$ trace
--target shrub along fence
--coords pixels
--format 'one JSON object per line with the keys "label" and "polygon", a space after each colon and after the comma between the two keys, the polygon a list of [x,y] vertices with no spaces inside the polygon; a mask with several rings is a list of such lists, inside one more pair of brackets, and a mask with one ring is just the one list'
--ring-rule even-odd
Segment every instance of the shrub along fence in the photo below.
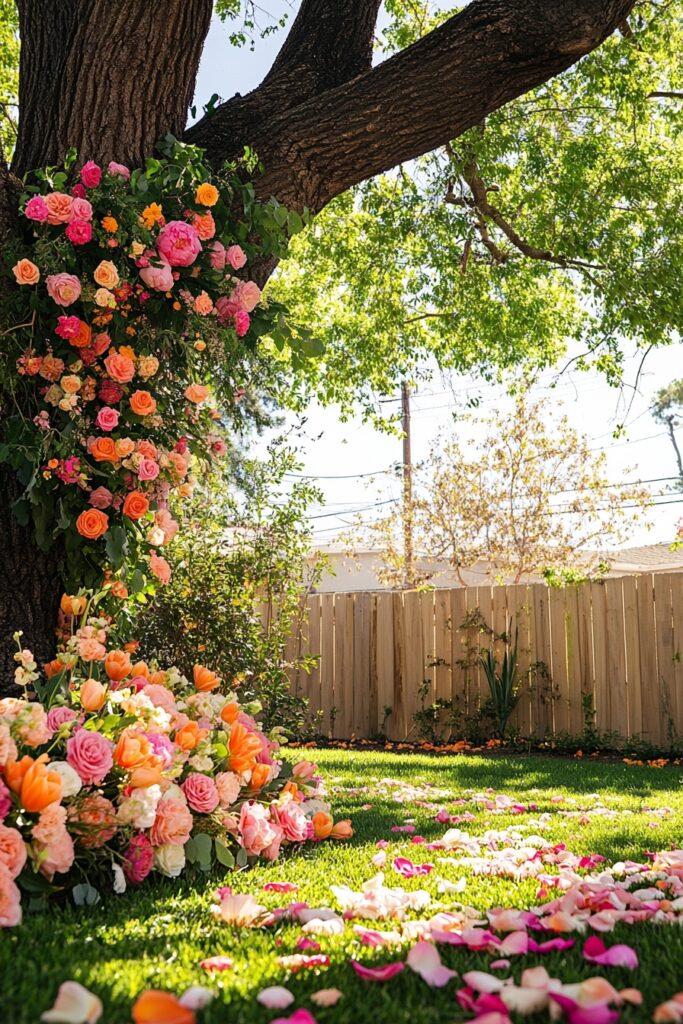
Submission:
{"label": "shrub along fence", "polygon": [[506,635],[518,638],[519,701],[510,726],[523,736],[537,738],[612,733],[620,737],[639,737],[648,744],[669,748],[683,735],[683,573],[631,575],[559,590],[542,585],[466,588],[425,592],[365,592],[310,595],[302,603],[301,631],[290,643],[290,657],[310,655],[310,671],[293,671],[292,689],[308,697],[323,733],[339,738],[384,736],[396,740],[426,738],[458,739],[491,728],[483,723],[489,692],[479,653],[492,647],[501,659]]}

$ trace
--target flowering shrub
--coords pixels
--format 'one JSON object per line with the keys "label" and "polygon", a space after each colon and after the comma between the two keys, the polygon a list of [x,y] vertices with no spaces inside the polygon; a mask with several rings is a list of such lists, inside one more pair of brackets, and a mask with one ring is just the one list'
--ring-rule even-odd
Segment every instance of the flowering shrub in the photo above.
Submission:
{"label": "flowering shrub", "polygon": [[[5,251],[6,273],[16,284],[5,304],[11,321],[4,335],[9,352],[0,387],[14,398],[11,414],[4,423],[0,459],[14,468],[26,490],[14,510],[23,523],[33,519],[39,544],[47,549],[60,536],[65,546],[65,576],[71,587],[100,585],[103,564],[111,565],[120,595],[143,589],[149,579],[168,582],[170,567],[162,552],[178,529],[169,509],[170,496],[190,497],[200,471],[226,451],[225,418],[253,371],[258,338],[267,334],[282,348],[288,331],[278,304],[260,305],[260,290],[247,274],[250,259],[279,253],[285,236],[303,223],[274,202],[259,206],[232,164],[213,176],[202,163],[200,151],[167,138],[161,148],[163,159],[149,159],[145,169],[132,171],[116,162],[103,169],[89,160],[75,176],[75,152],[70,153],[63,168],[51,168],[29,175],[20,204],[24,240]],[[238,204],[245,212],[239,220],[234,212]]]}
{"label": "flowering shrub", "polygon": [[192,682],[173,668],[164,671],[134,660],[135,643],[118,645],[112,620],[97,613],[101,595],[64,595],[61,610],[71,621],[70,635],[42,678],[29,650],[18,650],[15,679],[25,695],[0,699],[0,927],[21,922],[21,889],[33,893],[64,888],[77,876],[74,896],[91,893],[93,883],[107,875],[117,891],[143,882],[153,870],[170,877],[179,876],[188,863],[207,871],[215,861],[228,868],[260,857],[275,861],[283,845],[350,836],[350,822],[333,823],[314,764],[301,762],[288,772],[279,758],[279,729],[265,736],[252,716],[260,710],[254,703],[241,706],[235,693],[219,693],[219,676],[201,664],[194,665]]}

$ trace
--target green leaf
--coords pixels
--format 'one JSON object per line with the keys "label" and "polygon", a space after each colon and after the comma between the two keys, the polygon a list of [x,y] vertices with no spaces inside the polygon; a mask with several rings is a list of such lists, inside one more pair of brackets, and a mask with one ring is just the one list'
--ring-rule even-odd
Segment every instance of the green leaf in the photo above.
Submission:
{"label": "green leaf", "polygon": [[217,836],[214,841],[216,858],[220,864],[228,868],[233,868],[235,865],[235,858],[232,852],[227,847]]}
{"label": "green leaf", "polygon": [[76,906],[92,906],[100,902],[101,897],[98,891],[93,887],[87,883],[82,883],[75,885],[72,889],[72,897]]}
{"label": "green leaf", "polygon": [[107,557],[115,569],[120,568],[124,563],[127,552],[127,541],[126,532],[123,526],[116,524],[111,526],[104,536],[105,542],[105,549]]}

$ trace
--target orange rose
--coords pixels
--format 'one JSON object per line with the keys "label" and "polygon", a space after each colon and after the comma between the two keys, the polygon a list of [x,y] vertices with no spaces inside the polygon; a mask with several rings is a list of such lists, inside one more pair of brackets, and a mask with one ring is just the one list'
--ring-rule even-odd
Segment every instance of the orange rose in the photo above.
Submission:
{"label": "orange rose", "polygon": [[240,711],[239,704],[236,702],[229,702],[221,709],[221,719],[227,724],[232,725],[237,721]]}
{"label": "orange rose", "polygon": [[109,437],[97,437],[92,443],[89,449],[89,452],[97,462],[117,462],[119,459],[116,449],[116,445],[113,439]]}
{"label": "orange rose", "polygon": [[130,397],[130,407],[135,414],[141,416],[146,416],[150,415],[156,411],[157,405],[156,401],[148,391],[144,390],[136,390]]}
{"label": "orange rose", "polygon": [[123,505],[123,513],[133,520],[138,520],[148,512],[149,508],[149,502],[145,495],[138,491],[131,491],[127,496]]}
{"label": "orange rose", "polygon": [[115,448],[118,458],[121,459],[125,458],[135,450],[135,443],[129,438],[123,438],[115,441]]}
{"label": "orange rose", "polygon": [[83,348],[90,345],[92,338],[92,331],[90,326],[84,321],[80,321],[78,332],[74,337],[68,338],[71,345],[77,348]]}
{"label": "orange rose", "polygon": [[194,749],[205,737],[208,733],[207,730],[201,730],[196,722],[190,721],[175,733],[175,743],[180,749],[188,751]]}
{"label": "orange rose", "polygon": [[119,281],[119,275],[116,266],[110,261],[103,260],[98,265],[93,274],[95,282],[106,289],[112,289],[118,285]]}
{"label": "orange rose", "polygon": [[40,272],[37,266],[33,262],[25,258],[18,261],[12,269],[16,280],[19,285],[33,285],[37,284],[40,278]]}
{"label": "orange rose", "polygon": [[196,1018],[193,1011],[183,1006],[175,996],[167,992],[151,989],[143,992],[134,1005],[131,1012],[134,1024],[196,1024]]}
{"label": "orange rose", "polygon": [[252,791],[260,790],[267,782],[270,774],[270,767],[266,764],[257,763],[253,769],[249,786]]}
{"label": "orange rose", "polygon": [[203,183],[196,188],[195,199],[198,204],[210,207],[214,206],[218,200],[219,196],[217,188],[212,183]]}
{"label": "orange rose", "polygon": [[245,726],[240,723],[235,723],[231,730],[228,742],[229,754],[229,769],[238,774],[252,770],[256,764],[256,758],[262,749],[260,739],[248,731]]}
{"label": "orange rose", "polygon": [[320,811],[315,814],[311,820],[313,827],[315,838],[321,840],[326,838],[331,834],[333,827],[333,820],[331,816],[325,812]]}
{"label": "orange rose", "polygon": [[133,730],[124,730],[117,743],[114,752],[114,759],[119,766],[128,770],[141,767],[146,764],[152,752],[151,744],[144,735]]}
{"label": "orange rose", "polygon": [[102,536],[107,530],[109,526],[109,518],[105,513],[95,508],[91,508],[82,512],[78,517],[76,521],[76,528],[79,533],[87,539],[92,540],[96,540]]}
{"label": "orange rose", "polygon": [[[30,763],[23,772],[20,789],[14,791],[19,793],[20,802],[25,810],[30,813],[40,812],[50,804],[59,801],[62,795],[62,783],[60,775],[47,769],[48,756],[44,754],[34,761],[29,757]],[[22,758],[22,762],[26,762],[26,758]]]}
{"label": "orange rose", "polygon": [[109,678],[114,681],[120,681],[130,674],[132,667],[130,657],[126,652],[119,650],[115,650],[107,653],[104,664],[105,670]]}
{"label": "orange rose", "polygon": [[82,615],[87,605],[87,598],[84,596],[72,596],[64,594],[60,601],[60,607],[63,613],[77,617]]}
{"label": "orange rose", "polygon": [[208,692],[215,689],[220,685],[220,681],[216,674],[212,672],[206,667],[196,664],[193,669],[193,675],[195,687],[199,692]]}
{"label": "orange rose", "polygon": [[195,404],[200,404],[205,401],[208,396],[209,390],[207,386],[194,383],[187,387],[184,393],[186,398]]}
{"label": "orange rose", "polygon": [[137,451],[146,458],[157,459],[158,451],[155,445],[147,439],[142,439],[137,442]]}
{"label": "orange rose", "polygon": [[125,355],[112,351],[103,362],[110,377],[119,383],[127,383],[131,381],[135,372],[135,366],[133,360]]}
{"label": "orange rose", "polygon": [[93,678],[89,678],[81,685],[80,694],[80,702],[84,710],[91,712],[99,711],[105,703],[107,698],[107,691],[105,686],[97,680]]}

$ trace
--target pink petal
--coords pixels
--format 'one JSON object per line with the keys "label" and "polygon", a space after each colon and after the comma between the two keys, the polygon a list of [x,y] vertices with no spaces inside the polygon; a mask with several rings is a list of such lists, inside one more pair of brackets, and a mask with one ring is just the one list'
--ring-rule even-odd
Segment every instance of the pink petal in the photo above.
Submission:
{"label": "pink petal", "polygon": [[483,971],[472,971],[463,975],[463,981],[477,992],[490,994],[499,992],[503,985],[503,981]]}
{"label": "pink petal", "polygon": [[458,973],[445,967],[441,962],[438,951],[432,943],[424,941],[418,941],[409,951],[406,963],[413,971],[421,976],[426,983],[433,987],[444,987]]}
{"label": "pink petal", "polygon": [[511,965],[511,961],[508,959],[497,959],[499,960],[492,961],[489,965],[491,969],[501,970],[508,969]]}
{"label": "pink petal", "polygon": [[613,1024],[619,1020],[619,1014],[615,1011],[610,1010],[606,1004],[599,1004],[588,1007],[581,1007],[573,1000],[554,992],[549,992],[549,998],[559,1005],[564,1013],[568,1024]]}
{"label": "pink petal", "polygon": [[289,882],[269,882],[263,885],[263,891],[269,891],[281,893],[286,893],[297,892],[299,888],[297,885]]}
{"label": "pink petal", "polygon": [[576,940],[570,939],[564,939],[559,937],[539,943],[529,936],[528,943],[528,952],[539,953],[540,954],[569,949],[574,946]]}
{"label": "pink petal", "polygon": [[270,986],[260,991],[256,997],[257,1001],[263,1006],[269,1009],[284,1009],[290,1006],[294,1001],[294,996],[289,990],[281,986]]}
{"label": "pink petal", "polygon": [[234,965],[233,960],[229,957],[220,955],[203,959],[200,964],[203,969],[209,971],[223,971],[232,969]]}
{"label": "pink petal", "polygon": [[297,941],[294,948],[299,952],[312,951],[319,952],[321,948],[320,944],[316,941],[304,935],[302,935]]}
{"label": "pink petal", "polygon": [[612,966],[630,969],[636,969],[639,963],[636,951],[630,946],[623,944],[617,944],[608,949],[600,938],[592,935],[583,946],[583,956],[586,961],[604,966]]}
{"label": "pink petal", "polygon": [[278,1018],[272,1021],[271,1024],[318,1024],[310,1012],[304,1009],[298,1009],[293,1014],[286,1018]]}
{"label": "pink petal", "polygon": [[513,955],[523,955],[528,952],[529,944],[529,937],[525,931],[518,931],[507,934],[500,944],[500,951],[508,956]]}
{"label": "pink petal", "polygon": [[407,858],[403,857],[396,857],[393,862],[394,869],[405,878],[410,878],[418,876],[427,875],[433,870],[433,865],[429,864],[415,864]]}
{"label": "pink petal", "polygon": [[403,971],[405,966],[403,962],[395,962],[374,968],[364,966],[352,958],[350,961],[352,967],[358,976],[368,981],[379,982],[386,982]]}

